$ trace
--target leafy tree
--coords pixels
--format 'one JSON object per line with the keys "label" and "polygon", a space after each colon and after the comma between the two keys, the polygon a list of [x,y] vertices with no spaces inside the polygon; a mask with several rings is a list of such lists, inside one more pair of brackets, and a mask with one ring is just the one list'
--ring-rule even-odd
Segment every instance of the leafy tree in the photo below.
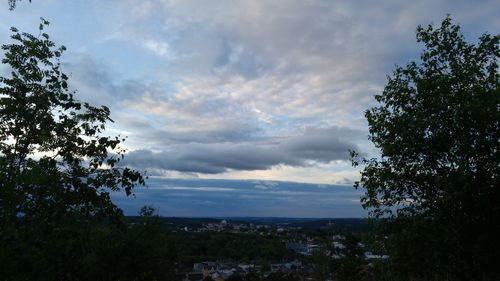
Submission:
{"label": "leafy tree", "polygon": [[330,279],[332,271],[332,259],[328,256],[326,252],[322,250],[315,250],[312,254],[312,259],[314,266],[315,264],[314,276],[316,280],[325,280]]}
{"label": "leafy tree", "polygon": [[106,122],[111,122],[109,109],[105,106],[95,107],[87,103],[78,101],[68,85],[68,77],[61,69],[60,57],[65,50],[65,46],[57,47],[43,30],[49,23],[42,19],[39,36],[19,32],[16,28],[11,28],[13,43],[1,46],[6,54],[1,62],[10,66],[11,77],[0,77],[0,249],[0,276],[12,276],[14,280],[34,279],[30,274],[36,274],[38,279],[63,280],[73,280],[88,273],[84,265],[96,260],[95,251],[99,250],[90,246],[92,234],[100,231],[94,227],[98,223],[112,222],[116,226],[124,226],[122,211],[114,205],[110,198],[110,192],[122,189],[129,195],[136,184],[144,184],[144,179],[139,172],[118,165],[125,151],[119,147],[122,140],[118,137],[102,136]]}
{"label": "leafy tree", "polygon": [[178,260],[175,247],[175,243],[165,230],[164,226],[158,216],[154,215],[155,209],[151,206],[144,206],[140,212],[140,218],[133,224],[129,225],[128,229],[124,234],[118,233],[118,243],[108,251],[109,268],[113,269],[113,275],[110,280],[171,280],[175,278],[175,261]]}
{"label": "leafy tree", "polygon": [[359,237],[349,232],[345,236],[343,243],[344,248],[340,249],[340,256],[341,258],[338,263],[337,270],[337,279],[340,281],[351,281],[362,280],[360,272],[361,267],[364,262],[364,254],[363,250],[360,245],[361,241]]}
{"label": "leafy tree", "polygon": [[262,266],[261,268],[262,272],[267,272],[271,271],[271,264],[268,260],[264,260],[263,262],[262,260],[261,266]]}
{"label": "leafy tree", "polygon": [[265,280],[270,281],[287,281],[281,272],[271,272],[265,279]]}
{"label": "leafy tree", "polygon": [[246,275],[244,280],[247,281],[260,281],[261,279],[259,274],[256,271],[252,271],[247,274]]}
{"label": "leafy tree", "polygon": [[[9,9],[12,10],[14,10],[18,1],[22,1],[20,0],[8,0]],[[31,2],[31,0],[28,1]]]}
{"label": "leafy tree", "polygon": [[417,27],[417,41],[423,43],[425,47],[418,62],[411,62],[404,67],[397,67],[389,78],[383,93],[375,97],[379,105],[368,110],[365,115],[369,123],[370,139],[382,154],[378,159],[357,159],[357,154],[353,152],[353,165],[364,165],[360,180],[354,187],[367,189],[361,203],[371,211],[371,216],[386,221],[382,228],[388,236],[390,254],[397,277],[404,280],[500,280],[499,266],[495,261],[500,250],[498,217],[500,213],[500,77],[498,71],[500,35],[483,34],[476,43],[467,43],[459,27],[447,16],[438,27]]}
{"label": "leafy tree", "polygon": [[227,281],[243,281],[243,277],[239,274],[238,273],[234,273],[225,280]]}

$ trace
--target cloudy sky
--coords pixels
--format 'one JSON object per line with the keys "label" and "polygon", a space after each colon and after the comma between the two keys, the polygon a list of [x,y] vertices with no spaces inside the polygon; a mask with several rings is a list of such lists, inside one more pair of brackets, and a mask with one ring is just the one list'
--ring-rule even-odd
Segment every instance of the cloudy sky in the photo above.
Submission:
{"label": "cloudy sky", "polygon": [[[126,164],[152,175],[148,189],[138,190],[136,198],[128,201],[117,194],[116,199],[127,213],[134,213],[140,204],[153,203],[165,215],[193,216],[210,215],[349,217],[366,215],[359,205],[360,192],[352,189],[352,184],[359,176],[348,160],[348,149],[354,149],[368,156],[376,156],[377,152],[367,140],[367,125],[362,112],[374,104],[373,95],[380,92],[395,65],[417,59],[421,46],[415,43],[415,26],[437,23],[448,13],[460,24],[467,38],[473,41],[484,32],[497,33],[500,29],[500,1],[407,1],[385,0],[381,1],[291,0],[287,1],[229,0],[205,1],[175,0],[45,0],[21,1],[13,12],[8,10],[7,0],[3,0],[0,9],[0,43],[9,42],[9,28],[14,25],[23,31],[36,33],[41,15],[52,23],[47,31],[57,44],[64,44],[68,49],[63,58],[63,70],[70,75],[71,86],[78,91],[79,99],[110,106],[115,123],[108,126],[108,133],[128,136]],[[5,66],[0,66],[0,73],[7,73]]]}

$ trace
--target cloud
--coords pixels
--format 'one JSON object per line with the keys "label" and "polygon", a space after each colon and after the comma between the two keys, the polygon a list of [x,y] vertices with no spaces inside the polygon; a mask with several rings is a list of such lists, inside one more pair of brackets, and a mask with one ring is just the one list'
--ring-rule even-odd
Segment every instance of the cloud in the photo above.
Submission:
{"label": "cloud", "polygon": [[172,59],[176,57],[168,44],[169,43],[159,41],[151,40],[147,40],[143,42],[143,47],[151,51],[160,56],[164,56],[170,58],[168,59]]}
{"label": "cloud", "polygon": [[[123,209],[126,215],[135,215],[143,204],[154,205],[162,216],[268,216],[291,217],[365,217],[366,213],[358,203],[362,192],[351,187],[335,185],[327,185],[322,189],[318,188],[313,184],[277,181],[229,180],[206,180],[162,178],[152,177],[149,181],[149,189],[140,188],[135,190],[136,198],[125,198],[122,193],[112,193],[112,200]],[[210,208],[206,208],[205,204],[211,204]],[[271,188],[259,188],[265,186]]]}
{"label": "cloud", "polygon": [[229,170],[265,170],[277,165],[300,166],[310,166],[316,163],[328,163],[335,160],[348,160],[348,149],[357,149],[356,145],[343,139],[343,135],[355,134],[355,131],[334,127],[325,129],[317,129],[307,128],[299,135],[287,137],[271,138],[265,141],[238,143],[202,143],[176,144],[169,146],[169,150],[154,152],[147,150],[136,150],[127,154],[123,164],[146,169],[159,169],[212,174],[225,172]]}
{"label": "cloud", "polygon": [[[18,6],[15,13],[0,8],[0,35],[3,44],[9,42],[9,26],[36,34],[40,18],[32,13],[44,14],[52,23],[48,31],[57,44],[64,44],[69,48],[63,57],[63,71],[70,74],[70,86],[78,91],[76,97],[81,100],[109,106],[115,123],[107,125],[108,133],[128,135],[125,145],[130,151],[123,162],[149,174],[172,177],[254,179],[260,181],[169,181],[152,178],[148,181],[151,189],[137,191],[139,200],[134,202],[116,199],[129,214],[136,214],[139,204],[150,203],[160,206],[163,215],[211,215],[360,216],[359,197],[349,186],[359,178],[359,172],[349,164],[347,149],[357,149],[371,156],[379,153],[367,140],[367,125],[362,112],[374,105],[373,95],[380,94],[394,65],[418,59],[421,47],[415,43],[415,29],[418,24],[439,23],[448,12],[462,26],[467,38],[473,40],[483,33],[500,30],[500,6],[496,0],[472,1],[431,0],[415,1],[336,1],[314,0],[307,1],[227,0],[212,1],[176,0],[111,1],[89,0],[86,1],[35,1]],[[298,185],[265,181],[279,179],[313,182],[325,185]],[[0,73],[10,74],[4,65]],[[75,24],[68,24],[68,18],[74,19]],[[336,182],[344,187],[328,185]],[[206,202],[216,202],[207,208]]]}
{"label": "cloud", "polygon": [[[128,134],[127,146],[131,152],[128,161],[142,170],[146,168],[158,174],[175,173],[192,176],[203,174],[271,178],[280,177],[312,180],[321,177],[321,182],[347,182],[355,179],[357,172],[346,164],[346,149],[357,148],[371,154],[379,153],[367,141],[367,125],[362,112],[374,104],[373,95],[381,92],[394,65],[417,59],[420,47],[415,43],[414,32],[418,24],[438,23],[448,12],[462,25],[467,36],[472,39],[486,31],[492,32],[500,28],[498,1],[418,1],[411,2],[379,1],[375,4],[368,1],[228,1],[204,2],[187,0],[135,1],[112,1],[105,4],[96,0],[90,0],[81,6],[71,2],[35,3],[17,9],[15,15],[6,10],[0,12],[4,29],[0,33],[6,39],[8,26],[14,25],[26,30],[36,30],[38,17],[32,17],[32,11],[43,11],[53,23],[49,31],[57,42],[65,43],[69,48],[63,59],[63,70],[71,73],[70,85],[79,90],[77,97],[83,100],[110,106],[115,124],[109,124],[110,131]],[[65,25],[67,17],[78,18],[82,25]]]}
{"label": "cloud", "polygon": [[184,190],[197,191],[216,192],[224,192],[232,191],[236,190],[233,188],[213,187],[196,187],[176,186],[164,186],[160,188],[166,190]]}
{"label": "cloud", "polygon": [[274,189],[274,190],[279,188],[279,182],[275,181],[254,181],[255,186],[253,186],[257,189],[266,190]]}
{"label": "cloud", "polygon": [[343,179],[338,180],[334,183],[336,184],[341,185],[351,185],[351,187],[354,183],[353,181],[347,178],[343,178]]}

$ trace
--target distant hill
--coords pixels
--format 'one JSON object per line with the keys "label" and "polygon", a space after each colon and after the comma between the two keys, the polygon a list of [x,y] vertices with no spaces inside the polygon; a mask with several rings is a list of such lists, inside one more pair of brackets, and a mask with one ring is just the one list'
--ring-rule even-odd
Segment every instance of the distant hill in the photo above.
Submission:
{"label": "distant hill", "polygon": [[340,219],[323,219],[299,222],[288,224],[292,227],[313,228],[331,228],[339,230],[361,231],[365,231],[370,229],[372,225],[369,224],[367,219],[353,218],[344,218]]}
{"label": "distant hill", "polygon": [[[283,226],[317,229],[327,229],[325,228],[347,231],[365,231],[370,229],[371,227],[367,219],[361,218],[292,218],[270,217],[226,217],[204,218],[182,217],[161,217],[161,220],[173,227],[182,227],[186,226],[192,228],[201,227],[209,223],[218,223],[225,219],[229,223],[247,224],[264,225],[268,225],[276,227]],[[139,217],[131,216],[127,218],[132,222]]]}

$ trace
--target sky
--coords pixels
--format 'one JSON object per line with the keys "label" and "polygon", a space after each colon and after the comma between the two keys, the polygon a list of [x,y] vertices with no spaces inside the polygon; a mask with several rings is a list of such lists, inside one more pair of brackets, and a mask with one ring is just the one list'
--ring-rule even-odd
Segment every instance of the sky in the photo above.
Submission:
{"label": "sky", "polygon": [[[417,25],[439,24],[448,13],[460,25],[467,39],[474,41],[484,32],[497,33],[500,29],[500,1],[428,0],[419,1],[277,0],[220,0],[216,1],[166,0],[44,0],[20,1],[14,11],[8,11],[7,0],[2,0],[0,7],[0,43],[8,43],[11,25],[35,35],[42,16],[51,23],[46,31],[58,45],[64,45],[69,49],[63,56],[63,71],[69,74],[71,88],[77,90],[77,97],[92,104],[110,106],[113,123],[107,126],[108,134],[127,136],[125,164],[149,175],[148,187],[136,189],[136,198],[124,198],[123,194],[114,194],[114,200],[128,214],[135,214],[141,205],[152,204],[165,216],[233,216],[362,217],[367,215],[358,202],[363,190],[356,190],[351,186],[359,177],[359,170],[351,167],[348,150],[353,149],[368,157],[377,157],[378,151],[368,142],[368,128],[363,111],[375,105],[374,95],[381,93],[394,67],[418,59],[421,48],[414,39]],[[8,69],[1,64],[0,75],[8,75]]]}

